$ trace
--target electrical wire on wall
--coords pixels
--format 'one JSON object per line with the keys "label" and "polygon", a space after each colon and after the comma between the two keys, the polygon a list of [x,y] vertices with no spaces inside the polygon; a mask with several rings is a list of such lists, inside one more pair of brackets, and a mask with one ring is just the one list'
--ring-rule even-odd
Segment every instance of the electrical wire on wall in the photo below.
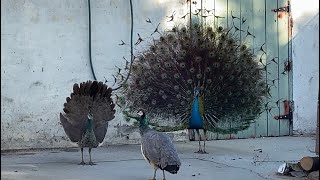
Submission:
{"label": "electrical wire on wall", "polygon": [[89,21],[89,55],[90,65],[92,73],[94,80],[98,80],[97,79],[95,75],[95,73],[93,67],[92,60],[92,56],[91,49],[92,51],[91,44],[91,13],[90,0],[88,0],[88,5]]}
{"label": "electrical wire on wall", "polygon": [[[131,66],[133,62],[134,58],[133,53],[133,9],[132,0],[129,0],[130,4],[131,22],[130,39],[130,49],[131,59],[129,71],[127,76],[123,83],[124,85],[128,79],[131,72]],[[89,57],[91,70],[94,80],[97,80],[94,70],[92,62],[92,55],[91,38],[91,13],[90,0],[88,0],[88,4],[89,22]],[[113,91],[117,90],[123,86],[121,84],[119,87],[113,88]]]}
{"label": "electrical wire on wall", "polygon": [[132,0],[129,0],[130,4],[130,9],[131,19],[131,23],[130,38],[130,50],[131,58],[129,70],[128,74],[126,78],[121,85],[117,87],[112,89],[113,91],[117,90],[122,87],[123,84],[126,83],[126,82],[128,79],[132,69],[132,64],[134,59],[133,52],[133,9]]}

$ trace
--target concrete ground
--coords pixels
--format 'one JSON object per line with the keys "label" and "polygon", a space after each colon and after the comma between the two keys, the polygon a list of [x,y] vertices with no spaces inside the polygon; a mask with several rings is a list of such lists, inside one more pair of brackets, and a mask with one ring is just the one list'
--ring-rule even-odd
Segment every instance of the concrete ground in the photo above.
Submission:
{"label": "concrete ground", "polygon": [[[207,142],[207,151],[210,154],[197,154],[193,152],[198,149],[197,142],[181,142],[175,143],[179,153],[182,163],[180,171],[175,175],[166,173],[167,180],[194,180],[198,179],[203,180],[225,180],[244,179],[249,180],[276,179],[298,179],[292,177],[280,176],[276,174],[278,167],[285,162],[296,162],[304,156],[314,156],[315,137],[273,137],[271,138],[243,139],[231,140],[220,140]],[[59,180],[57,179],[74,180],[106,179],[115,180],[143,180],[152,177],[153,173],[152,169],[143,158],[140,152],[140,145],[109,145],[111,146],[95,148],[92,152],[93,161],[98,164],[93,166],[85,165],[77,165],[80,161],[80,150],[77,148],[42,150],[33,150],[1,153],[1,179],[6,179]],[[158,170],[157,179],[162,179],[162,172]],[[87,162],[89,157],[86,148],[85,153],[85,161]]]}

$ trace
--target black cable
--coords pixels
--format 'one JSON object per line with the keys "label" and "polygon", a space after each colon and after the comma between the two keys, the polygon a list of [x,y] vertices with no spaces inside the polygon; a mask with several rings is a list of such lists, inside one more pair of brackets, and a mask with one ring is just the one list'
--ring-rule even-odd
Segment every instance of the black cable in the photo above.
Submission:
{"label": "black cable", "polygon": [[91,11],[90,4],[90,0],[88,0],[88,4],[89,20],[89,55],[90,65],[92,73],[94,80],[98,80],[97,79],[95,75],[95,73],[93,67],[92,60],[91,45]]}
{"label": "black cable", "polygon": [[117,90],[122,87],[123,84],[126,83],[126,82],[128,79],[132,69],[132,64],[134,59],[133,52],[133,9],[132,0],[128,0],[130,1],[130,5],[131,19],[131,30],[130,34],[131,32],[130,37],[131,35],[130,39],[131,37],[130,42],[130,47],[131,59],[130,66],[127,77],[126,78],[123,82],[119,87],[111,89],[114,91]]}

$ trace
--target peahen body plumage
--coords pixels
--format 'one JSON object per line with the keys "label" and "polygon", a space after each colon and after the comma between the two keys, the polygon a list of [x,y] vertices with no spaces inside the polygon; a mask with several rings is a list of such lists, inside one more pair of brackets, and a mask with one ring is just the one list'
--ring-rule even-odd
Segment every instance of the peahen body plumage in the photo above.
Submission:
{"label": "peahen body plumage", "polygon": [[67,103],[64,103],[64,113],[60,113],[60,120],[65,132],[72,142],[77,142],[81,150],[82,160],[80,164],[84,165],[83,154],[83,148],[88,146],[89,150],[90,159],[89,164],[94,165],[91,159],[91,149],[97,147],[104,140],[106,132],[107,132],[108,122],[112,120],[115,116],[114,117],[115,112],[114,108],[115,106],[112,101],[111,96],[112,89],[107,86],[101,82],[93,81],[89,81],[80,83],[80,87],[76,82],[73,87],[73,92],[70,96],[66,98]]}
{"label": "peahen body plumage", "polygon": [[[234,30],[221,27],[200,26],[194,23],[191,27],[187,26],[181,27],[175,27],[171,30],[164,32],[159,39],[155,39],[148,48],[140,53],[136,54],[129,77],[123,92],[126,99],[125,105],[134,111],[136,107],[142,108],[149,112],[150,116],[156,117],[173,119],[176,121],[175,126],[166,130],[195,129],[200,136],[199,131],[202,128],[206,137],[206,130],[223,133],[234,133],[246,129],[262,111],[263,98],[266,93],[266,84],[263,78],[264,70],[255,59],[252,51],[244,42],[239,39]],[[205,149],[202,149],[200,145],[201,136],[199,139],[199,153],[205,153]]]}
{"label": "peahen body plumage", "polygon": [[154,175],[152,179],[155,180],[156,178],[156,171],[160,168],[163,172],[163,179],[165,180],[165,170],[172,174],[176,174],[179,171],[181,164],[178,154],[171,140],[165,133],[159,132],[150,128],[148,124],[149,124],[145,112],[142,110],[138,110],[138,117],[127,115],[128,117],[136,119],[139,123],[140,132],[141,136],[141,152],[146,161],[154,168]]}

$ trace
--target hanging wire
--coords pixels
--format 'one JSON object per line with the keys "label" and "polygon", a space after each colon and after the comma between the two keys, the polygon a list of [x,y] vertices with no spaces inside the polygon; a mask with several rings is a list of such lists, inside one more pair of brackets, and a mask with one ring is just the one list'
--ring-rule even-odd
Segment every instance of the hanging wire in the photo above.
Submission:
{"label": "hanging wire", "polygon": [[91,45],[91,11],[90,4],[90,0],[88,0],[88,5],[89,21],[89,55],[90,65],[92,73],[94,80],[98,80],[97,79],[95,75],[95,73],[93,67],[92,60]]}
{"label": "hanging wire", "polygon": [[130,1],[130,5],[131,19],[131,30],[130,34],[131,32],[130,37],[130,48],[131,58],[130,65],[127,77],[126,78],[121,85],[117,87],[112,89],[114,91],[115,91],[121,88],[123,85],[128,79],[130,75],[132,68],[132,64],[134,59],[133,52],[133,9],[132,0],[128,0]]}

